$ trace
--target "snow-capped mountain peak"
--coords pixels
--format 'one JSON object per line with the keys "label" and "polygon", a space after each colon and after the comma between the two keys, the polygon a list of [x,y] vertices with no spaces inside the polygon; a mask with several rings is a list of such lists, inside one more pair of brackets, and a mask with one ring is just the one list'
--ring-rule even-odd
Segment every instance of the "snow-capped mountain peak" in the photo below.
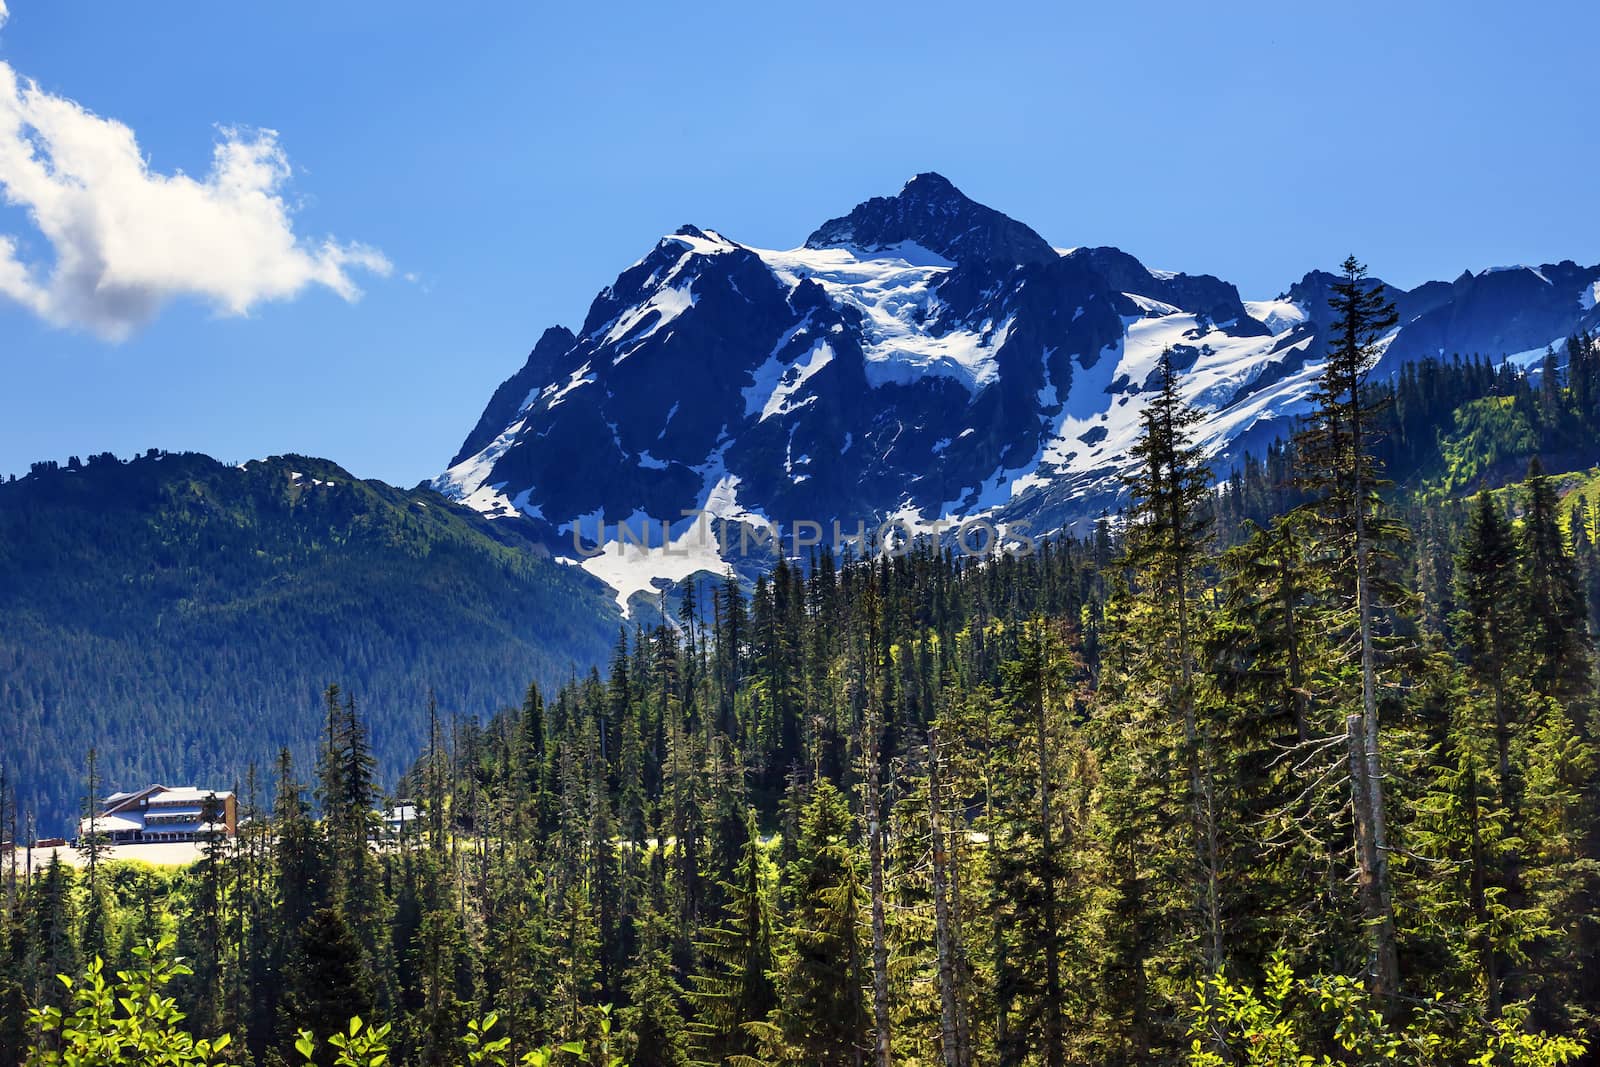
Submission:
{"label": "snow-capped mountain peak", "polygon": [[[772,523],[785,533],[804,523],[854,532],[893,519],[908,528],[978,516],[999,526],[1027,522],[1035,535],[1090,520],[1114,506],[1159,353],[1173,350],[1187,396],[1210,414],[1202,432],[1219,468],[1281,436],[1307,407],[1317,372],[1332,274],[1311,271],[1276,300],[1244,301],[1233,285],[1210,275],[1154,271],[1115,247],[1056,249],[1029,227],[970,199],[938,174],[920,174],[893,197],[875,197],[817,228],[798,249],[753,248],[714,230],[686,226],[666,236],[597,295],[579,330],[548,329],[521,368],[500,387],[436,487],[486,513],[541,523],[553,548],[613,584],[621,602],[659,582],[749,559],[710,536],[711,527]],[[1519,352],[1543,345],[1594,318],[1600,270],[1564,262],[1386,290],[1399,306],[1402,324],[1388,344],[1384,365],[1449,351]]]}
{"label": "snow-capped mountain peak", "polygon": [[805,240],[806,249],[847,248],[872,253],[907,244],[919,245],[953,263],[1026,264],[1048,262],[1058,255],[1033,229],[968,198],[943,176],[930,172],[914,176],[895,197],[875,197],[857,206],[847,215],[826,221]]}

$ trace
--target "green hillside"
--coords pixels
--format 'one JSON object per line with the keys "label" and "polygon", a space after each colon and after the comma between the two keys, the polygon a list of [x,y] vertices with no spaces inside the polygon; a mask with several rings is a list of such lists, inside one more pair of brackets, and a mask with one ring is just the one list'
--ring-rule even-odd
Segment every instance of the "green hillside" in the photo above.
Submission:
{"label": "green hillside", "polygon": [[267,765],[281,745],[309,755],[320,723],[319,693],[330,678],[343,681],[371,717],[379,766],[387,777],[415,752],[424,732],[426,695],[433,688],[444,712],[479,715],[513,701],[531,679],[554,684],[603,660],[619,623],[608,593],[580,571],[549,561],[502,524],[495,526],[428,490],[405,490],[357,478],[327,461],[288,455],[231,468],[201,454],[153,454],[125,463],[107,455],[65,465],[38,464],[29,476],[0,485],[0,747],[23,804],[38,811],[40,833],[67,831],[83,791],[83,753],[98,747],[107,788],[129,787],[159,779],[229,786],[252,760]]}

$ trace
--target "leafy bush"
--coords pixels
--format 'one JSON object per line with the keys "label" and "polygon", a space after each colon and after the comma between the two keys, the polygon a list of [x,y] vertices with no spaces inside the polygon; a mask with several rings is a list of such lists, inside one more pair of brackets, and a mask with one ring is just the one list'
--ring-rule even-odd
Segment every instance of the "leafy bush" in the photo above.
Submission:
{"label": "leafy bush", "polygon": [[1493,1021],[1451,1011],[1438,996],[1414,1005],[1403,1023],[1386,1017],[1356,980],[1343,976],[1297,979],[1281,954],[1271,961],[1260,991],[1219,975],[1198,987],[1188,1026],[1191,1043],[1187,1067],[1456,1067],[1555,1067],[1575,1061],[1587,1051],[1583,1043],[1574,1039],[1525,1031],[1526,1008],[1514,1005]]}
{"label": "leafy bush", "polygon": [[[170,934],[133,948],[140,966],[107,979],[102,961],[96,956],[81,982],[65,975],[58,976],[71,992],[74,1009],[70,1015],[55,1007],[36,1008],[29,1015],[38,1036],[27,1052],[26,1067],[227,1067],[232,1061],[227,1054],[233,1043],[228,1033],[213,1039],[197,1038],[179,1026],[186,1016],[163,990],[174,979],[194,973],[181,959],[170,955],[176,939]],[[391,1024],[374,1025],[358,1016],[351,1018],[345,1031],[329,1036],[326,1043],[334,1054],[333,1067],[387,1067]],[[493,1013],[470,1022],[462,1041],[466,1067],[508,1067],[509,1037],[491,1037],[499,1018]],[[518,1067],[552,1067],[559,1055],[582,1057],[588,1049],[581,1040],[530,1050],[517,1060]],[[609,1006],[600,1008],[594,1062],[605,1067],[625,1067],[621,1058],[612,1055],[612,1025]],[[294,1047],[307,1063],[316,1063],[317,1037],[309,1030],[300,1030]]]}
{"label": "leafy bush", "polygon": [[115,983],[105,977],[102,960],[95,958],[81,983],[64,974],[58,977],[72,992],[73,1012],[69,1015],[53,1006],[33,1010],[29,1015],[41,1039],[28,1050],[27,1067],[138,1067],[162,1065],[173,1067],[203,1067],[226,1064],[231,1038],[225,1034],[213,1040],[197,1039],[179,1026],[185,1016],[162,990],[175,978],[193,973],[178,959],[168,957],[175,938],[170,935],[134,948],[139,965],[135,970],[117,972]]}

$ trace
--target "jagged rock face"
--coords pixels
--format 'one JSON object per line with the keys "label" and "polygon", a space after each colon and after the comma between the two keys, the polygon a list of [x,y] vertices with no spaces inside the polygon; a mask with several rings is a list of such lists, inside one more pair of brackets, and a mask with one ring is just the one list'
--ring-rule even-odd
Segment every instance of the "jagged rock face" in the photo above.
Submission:
{"label": "jagged rock face", "polygon": [[451,462],[452,467],[486,447],[507,425],[513,421],[531,395],[549,381],[557,360],[570,350],[576,339],[569,329],[555,325],[546,330],[530,353],[524,366],[497,388],[477,423]]}
{"label": "jagged rock face", "polygon": [[1600,267],[1584,268],[1569,260],[1560,263],[1486,270],[1476,275],[1464,274],[1445,291],[1435,289],[1436,299],[1404,321],[1404,328],[1386,350],[1380,372],[1424,357],[1475,354],[1496,358],[1508,354],[1539,352],[1576,328],[1592,329],[1600,319],[1594,308],[1594,286],[1600,278]]}
{"label": "jagged rock face", "polygon": [[1149,297],[1202,317],[1213,323],[1229,325],[1234,334],[1240,336],[1270,336],[1270,329],[1249,316],[1235,286],[1213,276],[1151,271],[1132,256],[1116,248],[1100,247],[1075,249],[1067,255],[1072,258],[1081,258],[1118,293]]}
{"label": "jagged rock face", "polygon": [[805,248],[815,249],[848,247],[868,252],[881,251],[911,241],[955,263],[1007,265],[1051,262],[1058,254],[1033,229],[962,195],[948,180],[933,172],[914,176],[897,197],[875,197],[858,206],[847,215],[827,221],[807,238]]}
{"label": "jagged rock face", "polygon": [[[485,513],[540,523],[556,551],[574,554],[571,531],[614,541],[617,522],[652,520],[652,542],[685,537],[697,508],[728,522],[873,524],[893,515],[917,521],[980,515],[998,524],[1026,520],[1036,534],[1084,522],[1115,506],[1159,353],[1172,349],[1188,396],[1209,414],[1202,433],[1220,468],[1279,437],[1306,408],[1318,370],[1332,274],[1312,271],[1274,301],[1243,301],[1235,286],[1212,276],[1153,271],[1115,247],[1055,251],[1032,229],[970,200],[939,175],[923,174],[894,197],[875,198],[818,228],[799,249],[755,249],[690,225],[665,238],[596,297],[580,330],[548,329],[522,368],[502,385],[436,487]],[[1380,369],[1436,352],[1526,352],[1594,320],[1599,269],[1566,264],[1486,273],[1401,291],[1384,285],[1402,317]],[[583,563],[627,595],[658,578],[721,564],[720,551],[676,560],[657,555],[626,567],[608,558]]]}

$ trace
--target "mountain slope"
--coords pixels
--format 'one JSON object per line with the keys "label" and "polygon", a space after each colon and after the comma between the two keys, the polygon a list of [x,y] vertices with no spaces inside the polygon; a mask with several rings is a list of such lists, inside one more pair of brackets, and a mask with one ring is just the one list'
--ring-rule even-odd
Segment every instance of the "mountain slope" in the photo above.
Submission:
{"label": "mountain slope", "polygon": [[[525,366],[502,387],[436,488],[487,515],[533,519],[555,552],[580,559],[591,545],[611,547],[581,564],[616,589],[621,603],[659,581],[746,560],[714,539],[737,527],[771,522],[786,536],[810,523],[851,533],[895,519],[906,530],[927,530],[933,521],[981,518],[999,527],[1026,522],[1034,534],[1076,526],[1116,506],[1143,399],[1160,352],[1174,349],[1186,394],[1209,414],[1201,433],[1221,471],[1284,434],[1306,407],[1319,366],[1331,274],[1312,271],[1274,300],[1248,301],[1219,277],[1152,270],[1118,248],[1054,249],[1032,229],[968,198],[938,174],[922,174],[893,197],[877,197],[822,225],[796,250],[757,249],[690,225],[667,237],[599,294],[577,332],[548,331]],[[1600,319],[1594,300],[1600,268],[1564,264],[1488,272],[1402,291],[1385,286],[1402,313],[1379,373],[1439,352],[1527,353]],[[650,554],[622,542],[649,541]]]}
{"label": "mountain slope", "polygon": [[287,455],[232,468],[197,454],[153,454],[124,464],[106,456],[73,468],[41,463],[30,476],[0,487],[0,743],[9,774],[48,832],[63,831],[83,791],[82,762],[91,744],[101,749],[104,784],[122,789],[160,779],[218,783],[253,760],[267,767],[281,745],[292,748],[306,774],[320,727],[320,691],[333,680],[354,693],[372,723],[376,753],[386,779],[414,754],[426,733],[426,693],[436,690],[444,714],[478,715],[517,700],[530,680],[550,687],[604,660],[619,622],[608,594],[579,570],[550,561],[509,523],[492,523],[428,490],[407,491],[355,478],[327,461]]}

